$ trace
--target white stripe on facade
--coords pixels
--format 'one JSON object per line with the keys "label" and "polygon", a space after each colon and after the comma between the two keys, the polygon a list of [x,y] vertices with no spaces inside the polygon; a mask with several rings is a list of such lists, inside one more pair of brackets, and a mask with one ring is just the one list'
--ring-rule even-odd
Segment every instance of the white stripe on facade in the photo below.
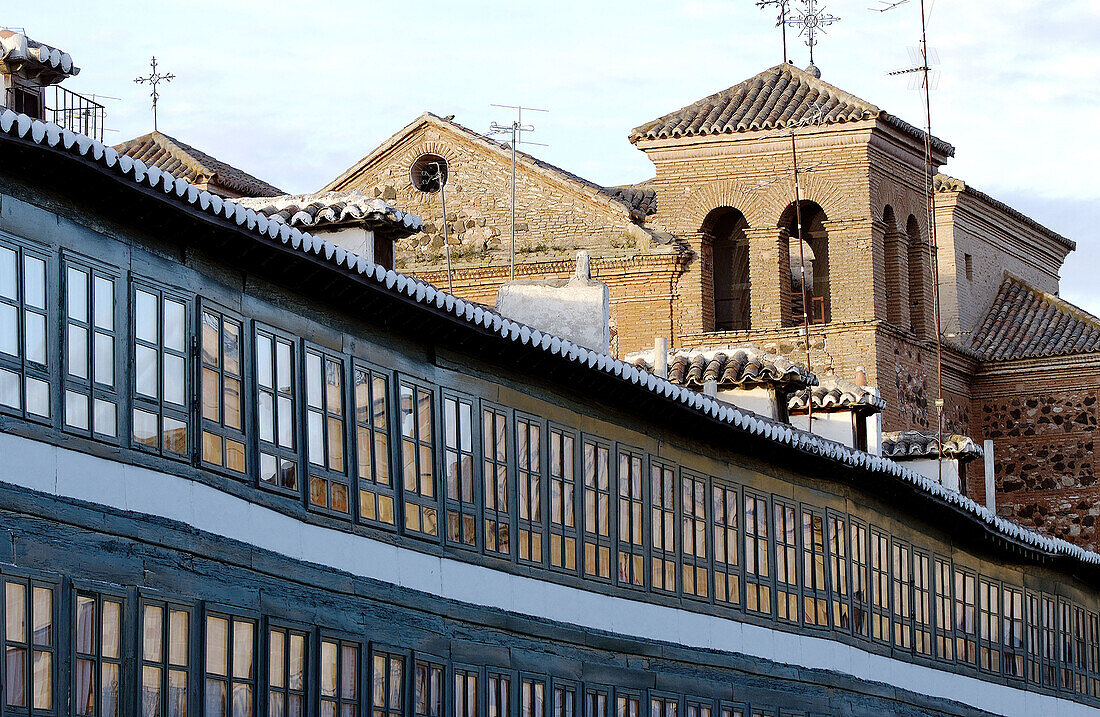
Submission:
{"label": "white stripe on facade", "polygon": [[688,647],[725,651],[811,669],[831,670],[862,680],[879,682],[928,696],[961,702],[989,712],[1021,717],[1052,713],[1063,717],[1097,714],[1093,708],[1067,699],[1032,692],[870,653],[839,641],[746,624],[731,619],[600,594],[397,547],[373,539],[306,523],[192,480],[97,457],[26,438],[0,433],[0,482],[114,508],[178,521],[215,535],[239,541],[292,558],[425,592],[431,595],[638,638],[664,641]]}

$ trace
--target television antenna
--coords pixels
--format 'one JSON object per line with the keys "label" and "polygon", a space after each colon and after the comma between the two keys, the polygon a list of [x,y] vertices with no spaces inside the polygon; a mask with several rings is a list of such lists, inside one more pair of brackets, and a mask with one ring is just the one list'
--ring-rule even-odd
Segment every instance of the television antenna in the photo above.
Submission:
{"label": "television antenna", "polygon": [[510,281],[515,279],[515,231],[516,227],[515,216],[516,168],[516,159],[517,145],[521,143],[540,146],[548,145],[523,139],[523,132],[533,132],[536,128],[532,125],[524,125],[522,119],[523,111],[547,113],[549,110],[523,106],[496,104],[491,104],[492,107],[516,110],[516,118],[510,125],[501,125],[494,121],[490,125],[489,135],[504,134],[511,134],[510,146],[511,150],[511,238],[510,261]]}
{"label": "television antenna", "polygon": [[763,9],[773,6],[778,9],[778,14],[776,24],[781,29],[783,56],[783,63],[786,64],[788,60],[786,33],[787,21],[787,15],[789,8],[790,0],[756,0],[756,7]]}
{"label": "television antenna", "polygon": [[[936,211],[930,97],[934,84],[938,84],[939,73],[931,67],[938,62],[938,53],[928,47],[927,28],[931,7],[926,8],[926,0],[919,0],[921,17],[921,35],[920,46],[909,50],[914,65],[908,68],[888,73],[891,77],[906,74],[915,75],[918,81],[910,87],[922,90],[925,107],[925,135],[924,139],[926,208],[929,237],[929,271],[932,281],[934,334],[937,366],[936,418],[938,478],[941,485],[943,481],[943,441],[944,419],[942,340],[943,336],[940,314],[938,255],[938,246],[935,216]],[[889,11],[904,3],[904,0],[884,9]],[[960,487],[965,491],[965,482]]]}

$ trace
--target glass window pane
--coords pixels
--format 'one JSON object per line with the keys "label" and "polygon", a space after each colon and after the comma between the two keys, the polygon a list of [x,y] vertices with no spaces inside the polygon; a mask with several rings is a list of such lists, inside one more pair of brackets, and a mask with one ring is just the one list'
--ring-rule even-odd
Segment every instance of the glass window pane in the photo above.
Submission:
{"label": "glass window pane", "polygon": [[0,303],[0,352],[13,356],[18,356],[18,324],[17,320],[18,314],[16,307],[9,304]]}
{"label": "glass window pane", "polygon": [[217,370],[205,367],[202,368],[202,396],[201,400],[203,417],[212,421],[219,421],[220,412],[219,377]]}
{"label": "glass window pane", "polygon": [[183,352],[185,344],[185,308],[183,304],[165,298],[164,305],[164,347]]}
{"label": "glass window pane", "polygon": [[241,375],[240,364],[240,334],[241,328],[239,323],[228,320],[224,322],[223,331],[224,369],[227,372],[236,375]]}
{"label": "glass window pane", "polygon": [[142,672],[141,705],[141,717],[161,717],[161,669],[151,666],[144,666]]}
{"label": "glass window pane", "polygon": [[232,689],[232,706],[231,717],[252,717],[253,713],[252,708],[253,699],[252,694],[252,688],[250,684],[234,683]]}
{"label": "glass window pane", "polygon": [[227,646],[228,634],[228,621],[224,618],[208,615],[206,629],[206,673],[226,676],[228,669],[228,650]]}
{"label": "glass window pane", "polygon": [[275,432],[274,399],[271,393],[267,391],[261,390],[257,393],[257,408],[259,428],[259,435],[260,439],[269,443],[274,442],[275,436]]}
{"label": "glass window pane", "polygon": [[358,651],[355,646],[345,645],[341,649],[341,666],[340,689],[340,697],[344,699],[353,700],[357,698],[358,672],[357,657]]}
{"label": "glass window pane", "polygon": [[6,651],[5,658],[5,678],[6,704],[12,707],[26,707],[26,649],[9,646]]}
{"label": "glass window pane", "polygon": [[165,353],[164,358],[164,400],[178,405],[184,405],[184,358]]}
{"label": "glass window pane", "polygon": [[240,679],[253,679],[253,623],[246,621],[235,620],[233,624],[233,677]]}
{"label": "glass window pane", "polygon": [[97,276],[94,279],[94,324],[98,328],[110,331],[114,329],[114,282],[105,278]]}
{"label": "glass window pane", "polygon": [[45,290],[45,262],[35,257],[24,256],[24,301],[27,306],[42,309],[46,307]]}
{"label": "glass window pane", "polygon": [[52,646],[53,642],[53,615],[52,611],[53,599],[53,592],[50,588],[40,587],[33,587],[33,608],[32,612],[33,628],[33,644],[37,646]]}
{"label": "glass window pane", "polygon": [[336,697],[337,683],[337,644],[330,642],[324,640],[321,644],[320,670],[321,674],[320,684],[322,697]]}
{"label": "glass window pane", "polygon": [[158,322],[157,299],[155,295],[138,289],[135,293],[135,307],[134,311],[135,321],[135,334],[138,339],[152,343],[158,343]]}
{"label": "glass window pane", "polygon": [[67,284],[67,313],[69,318],[73,320],[86,323],[88,319],[88,276],[86,272],[74,267],[68,267],[66,276]]}
{"label": "glass window pane", "polygon": [[188,638],[189,613],[183,610],[171,610],[169,617],[169,663],[178,666],[186,666],[188,662],[187,650]]}
{"label": "glass window pane", "polygon": [[16,267],[17,261],[16,252],[6,247],[0,247],[0,297],[5,297],[10,299],[17,300],[17,290]]}
{"label": "glass window pane", "polygon": [[294,426],[293,415],[293,405],[290,398],[280,395],[277,399],[278,421],[278,444],[282,447],[294,449],[295,444],[293,430]]}
{"label": "glass window pane", "polygon": [[102,655],[109,658],[118,658],[120,655],[121,603],[113,601],[104,601],[102,605],[102,633],[101,637]]}
{"label": "glass window pane", "polygon": [[306,364],[307,400],[308,405],[315,408],[322,408],[321,387],[321,357],[312,353],[307,353]]}
{"label": "glass window pane", "polygon": [[89,399],[86,395],[67,390],[65,396],[65,416],[66,424],[72,427],[84,430],[89,430]]}
{"label": "glass window pane", "polygon": [[291,634],[289,641],[289,671],[288,688],[294,690],[302,690],[304,687],[304,671],[305,667],[304,644],[304,636],[297,634]]}
{"label": "glass window pane", "polygon": [[226,683],[220,680],[207,678],[205,682],[205,702],[204,717],[229,717],[227,710],[227,687]]}
{"label": "glass window pane", "polygon": [[142,658],[148,661],[159,662],[161,658],[162,630],[163,611],[161,607],[152,605],[147,605],[144,610]]}
{"label": "glass window pane", "polygon": [[70,376],[85,379],[89,378],[88,361],[88,332],[86,328],[70,324],[68,328],[68,372]]}
{"label": "glass window pane", "polygon": [[270,686],[280,688],[284,686],[285,662],[284,650],[285,644],[284,633],[272,629],[269,634],[269,668],[268,681]]}
{"label": "glass window pane", "polygon": [[100,693],[101,706],[100,717],[119,717],[119,699],[120,695],[119,668],[118,664],[103,663],[102,668],[102,677]]}
{"label": "glass window pane", "polygon": [[94,402],[93,428],[95,432],[106,436],[117,437],[117,410],[115,404],[106,400],[95,399]]}
{"label": "glass window pane", "polygon": [[32,703],[33,708],[43,710],[50,710],[52,706],[53,680],[52,653],[44,651],[35,651],[33,656],[32,679],[33,698]]}
{"label": "glass window pane", "polygon": [[219,320],[217,316],[204,311],[202,315],[201,340],[202,360],[204,364],[218,367],[220,355],[219,346]]}
{"label": "glass window pane", "polygon": [[40,364],[46,364],[46,319],[44,315],[27,311],[25,315],[25,339],[24,346],[26,359]]}
{"label": "glass window pane", "polygon": [[241,429],[241,382],[237,379],[227,377],[224,380],[224,424],[228,427],[237,429]]}
{"label": "glass window pane", "polygon": [[21,405],[21,393],[20,378],[17,373],[4,369],[0,369],[0,404],[12,408],[19,409]]}
{"label": "glass window pane", "polygon": [[276,345],[276,377],[278,390],[284,393],[292,393],[291,382],[292,371],[291,352],[291,345],[282,341],[278,341]]}
{"label": "glass window pane", "polygon": [[49,384],[36,378],[26,377],[26,409],[28,413],[44,417],[48,417],[50,413]]}
{"label": "glass window pane", "polygon": [[94,379],[97,383],[107,386],[114,386],[114,337],[97,331],[94,338]]}
{"label": "glass window pane", "polygon": [[257,380],[259,385],[268,388],[273,388],[272,347],[272,339],[262,334],[256,336],[257,372]]}
{"label": "glass window pane", "polygon": [[24,585],[8,581],[5,586],[5,640],[13,642],[26,642],[26,589]]}
{"label": "glass window pane", "polygon": [[135,389],[140,394],[152,398],[158,398],[157,372],[158,359],[156,350],[139,344],[135,350]]}

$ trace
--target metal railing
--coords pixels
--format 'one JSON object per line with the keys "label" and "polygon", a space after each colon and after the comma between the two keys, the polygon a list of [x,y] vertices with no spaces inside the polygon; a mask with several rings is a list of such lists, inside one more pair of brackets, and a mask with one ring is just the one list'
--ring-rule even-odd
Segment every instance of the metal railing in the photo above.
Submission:
{"label": "metal railing", "polygon": [[7,88],[3,103],[13,110],[41,120],[51,122],[71,131],[102,141],[104,136],[105,107],[91,99],[62,87],[54,85],[47,87],[38,87],[18,86]]}

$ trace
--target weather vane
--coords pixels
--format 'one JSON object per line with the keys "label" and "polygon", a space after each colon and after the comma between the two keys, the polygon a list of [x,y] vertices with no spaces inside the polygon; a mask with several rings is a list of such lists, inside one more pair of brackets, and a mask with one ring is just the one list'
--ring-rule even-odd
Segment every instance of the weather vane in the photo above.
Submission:
{"label": "weather vane", "polygon": [[140,85],[148,83],[152,89],[150,94],[152,101],[152,107],[154,118],[154,131],[157,131],[157,107],[159,96],[157,85],[162,82],[169,82],[175,78],[174,74],[170,73],[164,74],[157,73],[157,61],[154,55],[151,61],[151,72],[149,76],[136,78],[134,82]]}
{"label": "weather vane", "polygon": [[785,19],[788,26],[800,28],[799,35],[805,37],[805,43],[809,47],[810,65],[814,65],[813,56],[814,48],[817,43],[817,35],[819,31],[824,33],[826,27],[840,21],[839,17],[827,13],[825,6],[818,9],[817,0],[801,0],[802,9],[793,17]]}

